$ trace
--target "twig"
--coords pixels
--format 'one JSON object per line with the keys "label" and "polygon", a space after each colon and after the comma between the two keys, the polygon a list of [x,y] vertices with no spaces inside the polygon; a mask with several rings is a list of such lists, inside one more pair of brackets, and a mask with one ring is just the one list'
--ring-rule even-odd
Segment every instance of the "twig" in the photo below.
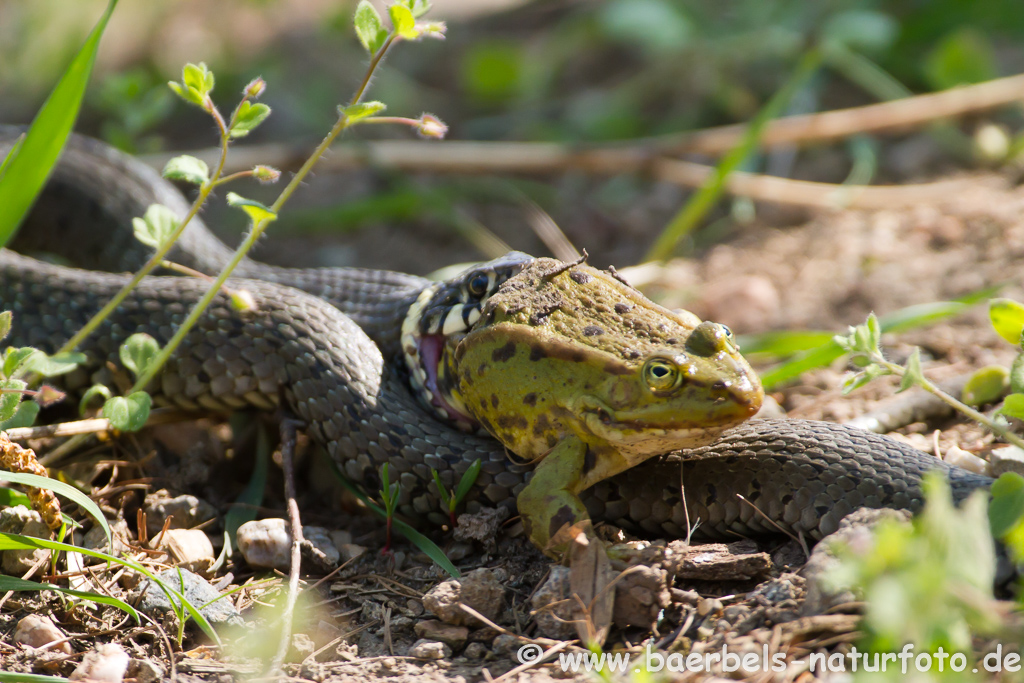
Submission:
{"label": "twig", "polygon": [[[31,427],[17,428],[6,430],[8,437],[12,440],[22,440],[49,437],[58,437],[97,433],[114,430],[107,418],[93,418],[76,421]],[[145,424],[147,426],[191,420],[196,418],[195,413],[191,413],[172,408],[152,410]]]}
{"label": "twig", "polygon": [[285,494],[292,539],[288,587],[284,608],[281,615],[281,632],[278,650],[273,659],[269,671],[275,675],[281,671],[290,645],[295,605],[297,601],[301,562],[301,548],[304,543],[299,510],[297,505],[293,466],[293,458],[296,439],[297,421],[285,417],[281,422],[280,428],[281,440],[282,468],[284,475]]}
{"label": "twig", "polygon": [[[560,172],[571,169],[605,175],[645,171],[657,157],[687,153],[717,155],[732,149],[745,133],[746,124],[737,124],[672,135],[610,144],[578,146],[553,143],[527,143],[448,141],[440,147],[428,141],[379,141],[348,145],[332,150],[331,156],[320,161],[321,172],[376,166],[402,170],[459,173],[491,172],[518,173]],[[1020,101],[1024,92],[1024,75],[1016,75],[973,85],[871,105],[777,119],[766,126],[760,144],[764,149],[847,137],[859,133],[890,133],[924,125],[933,121],[999,107]],[[231,170],[246,169],[260,162],[282,168],[294,168],[306,158],[305,149],[281,143],[234,149],[229,164]],[[214,164],[219,157],[220,149],[206,149],[188,153]],[[175,153],[140,157],[147,163],[160,169]]]}

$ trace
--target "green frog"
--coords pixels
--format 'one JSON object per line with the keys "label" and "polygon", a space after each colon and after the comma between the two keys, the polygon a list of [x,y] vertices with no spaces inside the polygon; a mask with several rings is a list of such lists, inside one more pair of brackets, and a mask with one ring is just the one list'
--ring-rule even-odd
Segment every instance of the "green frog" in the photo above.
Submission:
{"label": "green frog", "polygon": [[565,536],[555,537],[565,525],[576,525],[589,519],[579,493],[594,484],[662,453],[709,444],[720,432],[753,416],[760,407],[764,394],[756,374],[740,354],[728,327],[700,320],[690,312],[671,311],[652,302],[616,276],[580,263],[568,264],[550,259],[536,259],[503,284],[484,304],[479,320],[465,333],[447,337],[439,366],[438,389],[451,409],[482,426],[517,456],[537,463],[532,479],[519,495],[517,505],[531,540],[549,555],[559,557],[567,546]]}

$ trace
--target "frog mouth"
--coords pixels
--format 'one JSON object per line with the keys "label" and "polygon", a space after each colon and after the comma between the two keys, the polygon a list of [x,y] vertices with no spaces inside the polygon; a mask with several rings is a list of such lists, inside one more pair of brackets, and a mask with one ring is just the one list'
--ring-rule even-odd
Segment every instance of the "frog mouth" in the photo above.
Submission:
{"label": "frog mouth", "polygon": [[477,429],[479,424],[470,416],[458,409],[449,402],[439,387],[439,378],[442,353],[447,340],[446,336],[442,334],[429,334],[419,337],[418,344],[421,368],[424,373],[423,381],[424,389],[431,405],[445,418],[453,422],[461,428],[470,431]]}

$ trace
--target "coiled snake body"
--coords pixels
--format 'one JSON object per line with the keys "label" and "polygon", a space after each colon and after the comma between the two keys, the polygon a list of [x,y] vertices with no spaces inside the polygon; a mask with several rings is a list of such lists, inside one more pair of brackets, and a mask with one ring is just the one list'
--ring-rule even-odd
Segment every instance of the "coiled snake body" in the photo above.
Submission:
{"label": "coiled snake body", "polygon": [[[432,469],[450,490],[473,461],[482,460],[482,469],[467,508],[487,505],[515,508],[515,498],[530,477],[530,468],[511,461],[500,444],[487,436],[466,434],[437,419],[412,394],[400,354],[401,322],[429,281],[393,272],[356,269],[285,270],[246,260],[232,286],[249,290],[256,300],[256,311],[240,314],[220,295],[150,389],[160,398],[191,409],[271,408],[282,398],[351,479],[375,488],[380,465],[386,462],[402,483],[400,513],[441,523],[446,521],[433,485]],[[702,520],[697,535],[725,538],[784,530],[818,539],[834,530],[842,517],[860,506],[917,509],[921,504],[921,478],[929,469],[945,471],[957,501],[992,480],[948,465],[893,439],[830,423],[792,420],[754,420],[727,431],[712,445],[650,461],[591,488],[583,497],[593,518],[654,535],[685,535],[688,521]],[[88,268],[117,272],[137,268],[146,258],[145,248],[132,237],[130,222],[152,203],[162,203],[182,215],[187,208],[180,194],[151,169],[94,141],[73,137],[47,188],[18,238],[18,249],[52,251]],[[14,326],[8,342],[53,351],[88,319],[126,280],[122,275],[50,265],[6,250],[0,253],[0,308],[14,311]],[[146,279],[81,348],[89,361],[66,381],[86,386],[111,362],[119,366],[117,347],[133,332],[148,332],[163,345],[207,287],[206,283],[184,277],[155,277]],[[231,252],[194,220],[170,259],[205,272],[215,272]],[[19,130],[0,126],[0,159]],[[681,501],[680,473],[685,486],[687,511]]]}

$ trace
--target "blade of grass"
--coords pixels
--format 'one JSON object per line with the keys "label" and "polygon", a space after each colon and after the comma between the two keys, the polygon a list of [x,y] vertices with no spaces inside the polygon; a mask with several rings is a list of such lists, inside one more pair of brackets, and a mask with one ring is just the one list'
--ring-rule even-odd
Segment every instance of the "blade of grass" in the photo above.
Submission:
{"label": "blade of grass", "polygon": [[90,498],[72,485],[53,479],[27,473],[15,473],[0,471],[0,481],[7,481],[23,485],[50,490],[76,503],[103,528],[107,539],[108,547],[112,544],[112,535],[108,523],[98,505]]}
{"label": "blade of grass", "polygon": [[[442,550],[428,538],[403,521],[392,518],[393,528],[397,530],[411,542],[454,578],[460,578],[461,574],[451,561],[447,558]],[[371,500],[350,481],[337,467],[333,460],[329,460],[331,467],[341,484],[367,506],[371,510],[383,519],[388,519],[385,510]]]}
{"label": "blade of grass", "polygon": [[[953,301],[927,303],[909,306],[879,318],[881,333],[899,332],[924,326],[956,315],[972,305],[989,298],[999,290],[995,287],[972,293]],[[844,350],[835,342],[830,339],[821,345],[803,350],[790,360],[760,374],[764,390],[770,390],[783,383],[794,379],[804,372],[829,365],[844,354]],[[773,352],[775,348],[784,348],[787,341],[795,347],[804,334],[809,341],[815,335],[827,334],[822,332],[794,332],[790,333],[771,333],[755,336],[748,341],[758,352]],[[761,337],[767,337],[762,348],[756,348]],[[744,353],[755,353],[752,349],[744,346]],[[776,341],[771,338],[777,336]]]}
{"label": "blade of grass", "polygon": [[50,584],[45,584],[14,577],[0,575],[0,591],[32,591],[53,590],[70,596],[97,603],[104,604],[115,607],[131,615],[137,623],[141,623],[140,616],[132,606],[115,598],[89,592],[79,591]]}
{"label": "blade of grass", "polygon": [[709,181],[700,188],[668,224],[644,258],[645,261],[663,261],[669,257],[681,239],[690,233],[718,200],[724,191],[727,179],[757,147],[765,127],[770,121],[779,117],[792,98],[818,69],[822,61],[821,50],[811,49],[803,56],[789,79],[770,99],[750,123],[740,143],[726,154],[716,168]]}
{"label": "blade of grass", "polygon": [[5,165],[5,173],[0,185],[0,245],[7,244],[42,188],[66,141],[76,119],[95,59],[102,34],[118,0],[110,0],[104,13],[36,116],[19,148]]}
{"label": "blade of grass", "polygon": [[178,591],[161,580],[140,564],[127,558],[120,558],[99,551],[49,540],[0,532],[0,550],[10,550],[43,549],[78,553],[130,568],[142,574],[151,580],[165,593],[172,605],[176,603],[182,606],[211,640],[220,645],[220,639],[206,618]]}
{"label": "blade of grass", "polygon": [[66,683],[69,679],[61,677],[36,674],[20,673],[0,672],[0,683]]}

